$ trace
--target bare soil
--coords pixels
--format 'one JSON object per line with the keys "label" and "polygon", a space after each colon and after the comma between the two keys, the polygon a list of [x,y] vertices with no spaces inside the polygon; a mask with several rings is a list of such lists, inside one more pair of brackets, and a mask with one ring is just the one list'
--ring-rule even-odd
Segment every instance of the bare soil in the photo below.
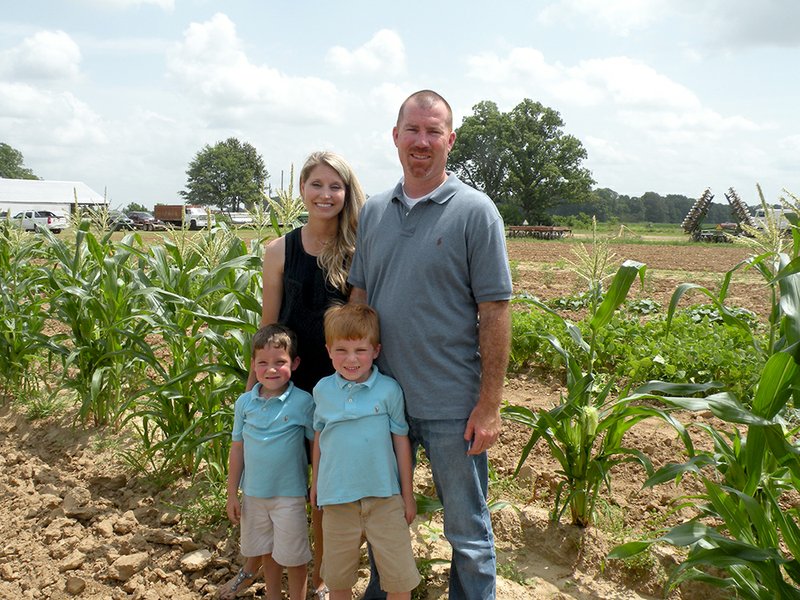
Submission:
{"label": "bare soil", "polygon": [[[174,505],[187,501],[189,482],[181,480],[164,488],[133,475],[119,456],[130,441],[111,432],[73,427],[70,413],[30,422],[8,403],[0,408],[0,540],[0,598],[173,599],[214,598],[218,586],[232,576],[240,564],[236,541],[238,532],[223,525],[208,533],[192,535]],[[610,547],[689,515],[669,513],[675,499],[692,488],[669,485],[643,490],[644,473],[638,468],[623,465],[612,474],[613,491],[605,496],[596,526],[582,529],[549,520],[557,466],[544,447],[537,447],[514,485],[502,483],[513,471],[528,434],[520,425],[507,423],[500,442],[489,452],[499,483],[493,484],[492,494],[506,499],[510,505],[493,513],[499,561],[498,599],[630,599],[663,597],[666,572],[679,561],[673,552],[664,549],[638,561],[623,563],[606,559]],[[649,265],[644,290],[632,292],[637,296],[656,299],[666,306],[676,285],[689,280],[716,289],[726,271],[748,256],[746,249],[725,245],[661,245],[633,243],[611,246],[620,261],[631,258]],[[546,299],[578,293],[584,288],[566,260],[575,260],[571,250],[579,241],[510,240],[508,252],[517,269],[516,288]],[[655,466],[682,459],[682,445],[667,426],[645,420],[628,433],[627,444],[647,452]],[[510,403],[547,408],[559,402],[562,383],[533,372],[509,377],[504,398]],[[742,272],[734,277],[729,302],[766,316],[767,298],[765,287],[754,274]],[[421,558],[448,558],[439,520],[418,518],[414,525],[416,551]],[[447,599],[447,565],[433,564],[420,598]],[[675,590],[669,598],[694,599],[723,597],[696,585]],[[419,467],[415,480],[419,491],[430,491],[429,474]],[[258,583],[245,595],[263,597],[263,587]],[[699,417],[683,414],[684,422]],[[364,570],[359,589],[367,582]]]}

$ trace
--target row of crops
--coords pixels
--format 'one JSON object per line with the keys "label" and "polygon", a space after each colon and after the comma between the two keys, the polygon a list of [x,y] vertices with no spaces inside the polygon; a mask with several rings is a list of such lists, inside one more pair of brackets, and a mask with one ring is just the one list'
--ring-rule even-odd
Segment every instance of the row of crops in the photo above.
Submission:
{"label": "row of crops", "polygon": [[96,231],[85,221],[74,232],[74,237],[57,237],[46,231],[30,235],[7,223],[0,223],[0,369],[5,396],[22,398],[33,405],[52,403],[69,391],[79,405],[77,420],[84,425],[133,428],[139,443],[124,458],[141,470],[160,477],[204,471],[222,482],[226,471],[232,403],[243,390],[249,366],[248,340],[260,321],[260,244],[254,243],[251,251],[236,235],[224,229],[195,235],[182,230],[172,233],[158,245],[148,245],[134,232],[115,242],[109,232]]}
{"label": "row of crops", "polygon": [[[800,468],[795,400],[800,382],[800,234],[791,239],[764,236],[752,258],[724,276],[715,292],[689,283],[679,287],[666,311],[655,310],[652,303],[627,301],[628,292],[647,267],[628,260],[608,277],[598,271],[586,278],[588,289],[580,297],[586,316],[574,323],[565,320],[560,305],[522,296],[515,300],[512,369],[523,369],[535,363],[564,377],[567,389],[561,404],[547,411],[506,405],[502,416],[530,428],[530,439],[518,459],[521,466],[536,446],[546,447],[561,466],[552,514],[582,527],[592,523],[597,499],[612,489],[615,464],[638,462],[648,475],[644,485],[655,486],[685,477],[698,478],[704,491],[681,505],[696,507],[696,518],[642,540],[634,540],[613,550],[612,558],[629,558],[659,542],[686,548],[685,560],[672,575],[671,586],[692,578],[732,588],[743,598],[800,598],[798,503]],[[4,396],[43,404],[68,395],[77,403],[79,424],[134,432],[135,444],[123,450],[125,460],[139,472],[165,480],[185,475],[225,482],[233,401],[243,389],[249,366],[248,341],[260,321],[261,239],[249,245],[224,228],[196,233],[172,231],[152,245],[134,232],[117,241],[86,222],[60,238],[46,232],[32,235],[0,222],[0,366]],[[623,434],[645,419],[659,419],[675,430],[686,448],[686,462],[655,469],[642,449],[626,447]],[[766,324],[725,303],[736,269],[757,271],[772,292],[772,315]],[[726,424],[717,430],[706,424],[685,426],[675,414],[679,410],[711,412]],[[687,294],[701,297],[706,306],[678,310]]]}
{"label": "row of crops", "polygon": [[[632,540],[613,549],[609,558],[627,559],[648,551],[655,544],[669,544],[682,549],[683,562],[669,575],[667,590],[691,579],[730,589],[736,597],[757,599],[800,598],[800,526],[800,455],[797,405],[800,383],[800,231],[794,218],[790,238],[776,228],[753,233],[751,257],[724,275],[715,291],[693,284],[681,284],[675,291],[665,315],[641,321],[625,298],[637,277],[643,278],[646,265],[626,260],[603,289],[602,252],[584,253],[587,317],[575,325],[535,298],[521,299],[532,307],[535,327],[514,332],[512,359],[527,356],[519,347],[534,338],[535,353],[543,357],[554,352],[565,371],[567,392],[557,407],[535,411],[519,406],[503,407],[504,417],[529,427],[531,434],[519,460],[518,471],[537,444],[545,445],[561,468],[552,512],[555,519],[569,511],[574,525],[585,526],[594,520],[596,499],[613,488],[613,467],[626,461],[640,464],[648,475],[642,485],[652,487],[690,477],[700,482],[702,492],[680,499],[673,510],[690,509],[695,517],[643,539]],[[625,446],[623,434],[645,419],[659,419],[674,429],[685,447],[686,461],[655,468],[642,449]],[[770,316],[766,325],[725,302],[735,274],[740,268],[756,271],[771,292]],[[678,418],[679,410],[711,413],[725,424],[717,429],[702,421],[687,426]],[[709,304],[678,311],[686,294],[698,294]],[[664,378],[642,381],[654,374]]]}

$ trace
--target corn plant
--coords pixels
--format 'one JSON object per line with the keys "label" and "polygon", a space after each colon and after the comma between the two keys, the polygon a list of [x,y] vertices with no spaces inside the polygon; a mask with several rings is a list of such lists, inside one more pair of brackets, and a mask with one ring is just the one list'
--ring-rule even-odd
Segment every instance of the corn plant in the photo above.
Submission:
{"label": "corn plant", "polygon": [[592,217],[592,235],[591,248],[587,248],[585,244],[581,243],[572,250],[576,260],[566,259],[572,267],[573,272],[586,282],[587,286],[586,296],[592,313],[596,312],[596,308],[602,300],[604,283],[614,275],[613,262],[616,256],[610,249],[608,239],[597,235],[597,222],[595,217]]}
{"label": "corn plant", "polygon": [[43,293],[45,273],[36,266],[36,260],[42,257],[42,237],[26,233],[6,219],[0,223],[0,370],[4,375],[4,386],[10,391],[30,396],[33,391],[30,370],[31,363],[36,359],[43,344],[42,332],[47,318],[46,306],[47,300]]}
{"label": "corn plant", "polygon": [[91,417],[95,425],[118,424],[130,402],[124,391],[131,378],[142,375],[142,354],[150,351],[146,336],[153,329],[153,321],[142,300],[149,292],[137,284],[132,274],[138,267],[133,253],[128,250],[132,236],[128,236],[126,245],[114,246],[109,233],[98,239],[89,229],[89,223],[85,221],[77,228],[74,244],[70,245],[46,231],[47,253],[53,263],[42,269],[46,273],[51,317],[67,326],[67,331],[59,331],[49,339],[48,348],[61,359],[65,384],[76,391],[81,401],[78,416],[84,423]]}
{"label": "corn plant", "polygon": [[[596,500],[602,488],[611,489],[611,470],[620,463],[633,462],[642,466],[649,475],[654,471],[649,459],[642,451],[622,445],[623,434],[640,421],[650,417],[660,418],[670,423],[685,437],[682,426],[665,410],[635,404],[628,396],[614,401],[610,396],[614,383],[613,379],[601,386],[594,374],[595,344],[598,333],[609,323],[614,313],[624,301],[636,277],[644,278],[645,265],[632,261],[625,261],[618,269],[601,303],[594,306],[588,326],[589,340],[585,340],[579,328],[565,320],[538,300],[529,298],[523,301],[552,315],[568,332],[576,348],[570,352],[553,334],[533,332],[527,334],[544,336],[562,357],[566,366],[567,395],[558,406],[548,410],[533,411],[526,407],[506,406],[501,411],[504,418],[523,424],[533,431],[523,449],[516,469],[517,473],[537,443],[542,439],[560,466],[552,517],[557,521],[569,508],[573,525],[586,526],[592,522]],[[686,387],[662,384],[663,389],[685,391]]]}
{"label": "corn plant", "polygon": [[294,181],[294,166],[292,165],[290,170],[289,185],[288,189],[280,189],[277,194],[277,199],[266,197],[269,210],[269,221],[273,229],[276,236],[282,235],[282,228],[287,228],[292,229],[301,226],[301,216],[305,209],[302,198],[294,195],[293,187]]}
{"label": "corn plant", "polygon": [[[791,251],[786,253],[783,242],[773,235],[774,246],[747,260],[744,265],[762,274],[771,288],[772,306],[769,342],[757,348],[768,357],[751,396],[741,399],[728,392],[721,392],[705,398],[682,398],[662,399],[666,404],[689,410],[710,411],[725,422],[728,429],[718,431],[705,425],[699,429],[711,439],[713,451],[690,452],[686,463],[664,465],[644,485],[651,486],[685,477],[696,477],[705,491],[689,499],[686,505],[698,506],[698,513],[691,520],[667,530],[657,538],[623,544],[612,551],[611,558],[628,558],[659,542],[689,548],[687,558],[669,578],[670,589],[686,580],[697,580],[732,589],[738,597],[760,600],[770,598],[800,598],[800,515],[796,506],[787,506],[785,494],[800,491],[800,450],[796,442],[798,428],[790,423],[796,420],[796,398],[800,385],[800,312],[800,236],[796,215],[790,217],[792,233]],[[725,308],[724,299],[732,271],[726,274],[720,293],[715,294],[703,288],[679,286],[669,307],[672,312],[680,296],[690,289],[698,289],[714,300],[723,316],[737,327],[748,327]]]}
{"label": "corn plant", "polygon": [[[243,243],[236,237],[218,237],[228,241],[209,252],[212,242],[195,241],[191,245],[181,246],[169,242],[140,253],[148,267],[138,273],[140,286],[152,290],[148,300],[163,346],[152,351],[147,361],[152,374],[150,385],[139,392],[138,406],[127,419],[138,429],[143,449],[139,456],[129,455],[129,459],[153,472],[162,473],[178,470],[186,474],[196,472],[202,462],[219,476],[226,467],[229,440],[220,432],[229,432],[232,416],[229,408],[236,396],[243,391],[249,368],[248,340],[260,321],[260,258],[247,253]],[[220,235],[217,230],[204,236]]]}

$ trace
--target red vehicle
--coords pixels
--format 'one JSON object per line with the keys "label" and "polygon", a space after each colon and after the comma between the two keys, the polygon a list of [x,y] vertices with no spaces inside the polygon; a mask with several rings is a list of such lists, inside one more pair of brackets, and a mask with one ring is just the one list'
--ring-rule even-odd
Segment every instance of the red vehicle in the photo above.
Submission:
{"label": "red vehicle", "polygon": [[150,212],[132,211],[126,216],[134,222],[137,229],[141,229],[150,231],[155,230],[161,230],[166,229],[165,223],[159,219],[155,218]]}

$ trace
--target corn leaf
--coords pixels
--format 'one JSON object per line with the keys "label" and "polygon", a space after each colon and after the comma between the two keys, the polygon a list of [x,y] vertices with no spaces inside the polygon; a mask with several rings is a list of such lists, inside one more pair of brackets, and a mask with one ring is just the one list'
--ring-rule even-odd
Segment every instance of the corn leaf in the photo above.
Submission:
{"label": "corn leaf", "polygon": [[597,332],[609,323],[614,313],[626,298],[632,284],[638,274],[643,284],[646,266],[642,263],[626,259],[617,271],[602,302],[593,316],[589,324],[592,331]]}

